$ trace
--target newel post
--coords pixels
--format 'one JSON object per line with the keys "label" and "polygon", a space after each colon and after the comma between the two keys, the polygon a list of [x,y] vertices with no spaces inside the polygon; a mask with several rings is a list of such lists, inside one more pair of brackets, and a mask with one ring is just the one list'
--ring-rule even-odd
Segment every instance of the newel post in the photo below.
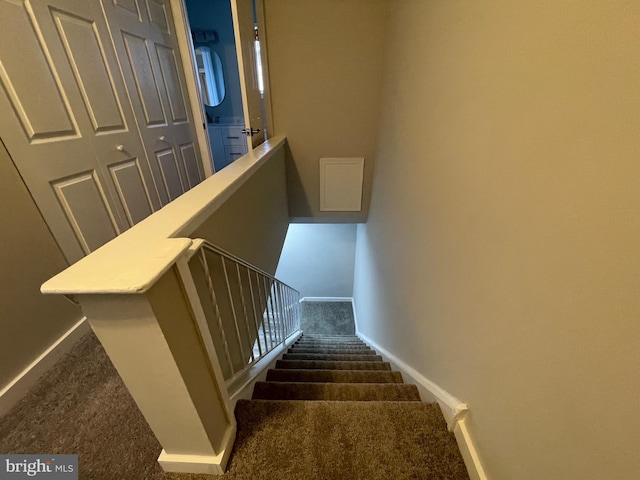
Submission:
{"label": "newel post", "polygon": [[46,293],[71,293],[79,303],[91,326],[163,448],[158,460],[164,470],[174,472],[220,474],[224,472],[235,437],[236,426],[223,378],[216,378],[217,365],[212,365],[210,353],[198,325],[202,309],[197,298],[193,298],[193,283],[185,258],[191,241],[187,239],[172,239],[186,242],[172,261],[163,258],[164,266],[151,277],[151,281],[133,288],[115,288],[105,284],[103,291],[95,285],[84,291],[63,292],[59,285],[46,283],[42,290]]}

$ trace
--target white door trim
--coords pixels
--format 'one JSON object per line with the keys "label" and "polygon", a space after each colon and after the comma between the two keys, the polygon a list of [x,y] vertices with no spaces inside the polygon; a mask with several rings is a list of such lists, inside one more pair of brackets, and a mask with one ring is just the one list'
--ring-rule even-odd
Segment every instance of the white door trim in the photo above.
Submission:
{"label": "white door trim", "polygon": [[186,81],[187,92],[194,117],[193,121],[196,128],[196,132],[197,140],[201,155],[203,171],[206,179],[214,173],[212,156],[203,99],[200,90],[197,74],[197,69],[193,55],[194,50],[189,25],[186,7],[185,0],[170,0],[170,4],[173,16],[175,32]]}

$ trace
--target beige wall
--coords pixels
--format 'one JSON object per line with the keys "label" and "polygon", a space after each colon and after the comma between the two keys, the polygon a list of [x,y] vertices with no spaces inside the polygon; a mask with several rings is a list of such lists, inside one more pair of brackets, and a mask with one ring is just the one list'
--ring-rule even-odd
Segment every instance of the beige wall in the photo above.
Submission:
{"label": "beige wall", "polygon": [[391,2],[379,146],[369,222],[358,231],[355,290],[358,319],[363,332],[471,407],[470,428],[491,480],[589,480],[638,478],[640,433],[635,413],[640,393],[640,56],[638,52],[640,13],[637,2],[430,1]]}
{"label": "beige wall", "polygon": [[[338,221],[355,222],[366,219],[369,202],[380,100],[381,74],[384,44],[385,4],[384,0],[331,0],[327,1],[307,0],[265,0],[266,33],[274,129],[276,134],[286,135],[288,140],[287,165],[289,209],[294,221]],[[319,161],[320,157],[365,157],[365,175],[362,213],[319,212]]]}
{"label": "beige wall", "polygon": [[39,291],[40,285],[55,274],[67,267],[66,263],[4,147],[0,142],[0,190],[2,197],[0,204],[0,275],[1,282],[0,295],[0,390],[82,317],[80,311],[62,297],[43,296]]}
{"label": "beige wall", "polygon": [[284,153],[281,149],[257,171],[217,210],[194,233],[186,232],[179,234],[195,238],[202,238],[271,274],[275,273],[289,223],[285,177]]}

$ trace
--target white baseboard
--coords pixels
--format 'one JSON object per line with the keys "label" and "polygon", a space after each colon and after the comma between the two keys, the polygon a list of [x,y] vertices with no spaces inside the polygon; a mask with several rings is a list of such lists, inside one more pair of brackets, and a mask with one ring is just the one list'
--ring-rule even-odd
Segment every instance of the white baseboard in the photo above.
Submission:
{"label": "white baseboard", "polygon": [[353,303],[353,297],[302,297],[299,302],[349,302]]}
{"label": "white baseboard", "polygon": [[157,460],[165,472],[215,475],[224,475],[235,439],[236,433],[236,428],[234,424],[228,429],[222,442],[222,451],[217,455],[169,454],[163,449]]}
{"label": "white baseboard", "polygon": [[396,369],[402,373],[406,382],[416,385],[423,400],[436,401],[440,407],[447,423],[448,429],[454,433],[471,480],[488,480],[476,449],[465,422],[465,418],[468,412],[468,405],[459,400],[435,383],[426,378],[416,370],[359,331],[356,326],[356,333],[364,342],[368,344]]}
{"label": "white baseboard", "polygon": [[356,332],[358,336],[381,354],[383,358],[404,374],[409,383],[415,384],[418,388],[423,398],[425,397],[430,401],[436,401],[440,406],[447,422],[449,430],[452,432],[456,421],[464,415],[468,409],[467,405],[456,398],[447,392],[439,386],[422,375],[413,368],[360,332]]}
{"label": "white baseboard", "polygon": [[357,317],[355,301],[352,297],[351,299],[353,316],[354,317],[355,331],[358,336],[359,328],[358,319]]}
{"label": "white baseboard", "polygon": [[468,471],[471,480],[488,480],[487,476],[481,462],[477,451],[473,442],[466,424],[467,418],[462,418],[457,421],[454,429],[454,433],[462,456]]}
{"label": "white baseboard", "polygon": [[84,316],[58,339],[0,391],[0,416],[9,411],[18,401],[22,399],[27,392],[37,381],[46,372],[65,354],[70,351],[75,344],[82,336],[90,331],[90,327]]}

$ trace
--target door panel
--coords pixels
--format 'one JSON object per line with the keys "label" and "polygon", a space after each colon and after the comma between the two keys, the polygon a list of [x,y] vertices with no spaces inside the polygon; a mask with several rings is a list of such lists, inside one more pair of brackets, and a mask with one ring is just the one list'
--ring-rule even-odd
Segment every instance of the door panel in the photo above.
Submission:
{"label": "door panel", "polygon": [[146,4],[150,22],[161,29],[164,33],[170,33],[169,27],[169,23],[167,17],[167,13],[165,9],[165,2],[160,0],[146,0]]}
{"label": "door panel", "polygon": [[178,75],[178,69],[175,57],[174,51],[170,48],[160,45],[156,45],[156,50],[158,57],[160,69],[165,89],[167,93],[171,114],[171,118],[174,124],[188,121],[186,105]]}
{"label": "door panel", "polygon": [[[44,51],[34,32],[34,26],[22,2],[11,2],[3,0],[0,3],[0,17],[9,28],[0,28],[0,78],[5,91],[10,100],[12,109],[18,116],[21,125],[30,143],[42,139],[48,141],[68,137],[79,137],[78,132],[56,72],[48,62]],[[47,115],[41,115],[43,105],[47,106]],[[26,33],[16,38],[17,31]],[[38,91],[38,96],[32,93]]]}
{"label": "door panel", "polygon": [[126,11],[130,14],[134,14],[136,19],[141,19],[139,8],[136,0],[114,0],[114,5]]}
{"label": "door panel", "polygon": [[194,186],[189,180],[185,163],[176,159],[181,145],[192,143],[198,176],[202,179],[200,154],[195,143],[196,135],[194,122],[185,97],[185,80],[174,31],[171,27],[173,21],[168,0],[139,0],[138,7],[141,17],[137,18],[108,0],[101,0],[103,10],[110,27],[114,44],[137,118],[145,118],[146,122],[138,124],[148,157],[156,160],[150,163],[162,205]]}
{"label": "door panel", "polygon": [[110,172],[129,221],[132,225],[137,223],[145,218],[152,213],[152,205],[146,188],[143,180],[143,176],[138,159],[131,159],[118,164],[114,164],[110,165]]}
{"label": "door panel", "polygon": [[127,57],[132,74],[132,82],[139,96],[146,121],[146,126],[162,126],[167,125],[154,72],[151,63],[151,58],[144,39],[128,33],[122,35],[126,49]]}
{"label": "door panel", "polygon": [[184,192],[184,188],[181,178],[180,180],[179,168],[175,154],[172,149],[168,149],[156,153],[159,164],[161,168],[162,174],[170,199],[173,200],[179,196]]}
{"label": "door panel", "polygon": [[53,182],[52,186],[65,213],[80,242],[85,253],[89,253],[117,236],[118,231],[99,182],[94,171],[78,174],[66,179]]}
{"label": "door panel", "polygon": [[[0,33],[0,110],[7,113],[0,115],[0,134],[33,197],[68,261],[72,263],[128,228],[161,206],[160,198],[128,97],[104,17],[97,0],[44,0],[29,3],[13,0],[0,0],[0,15],[4,22]],[[118,2],[125,6],[134,7],[136,2]],[[134,158],[136,167],[129,165]],[[138,17],[128,10],[130,17]]]}
{"label": "door panel", "polygon": [[190,144],[180,145],[180,150],[184,168],[186,172],[186,179],[190,188],[191,188],[200,183],[202,179],[198,165],[198,159],[193,141]]}
{"label": "door panel", "polygon": [[54,10],[52,14],[59,34],[62,40],[66,55],[71,60],[71,66],[95,132],[103,132],[126,129],[123,113],[116,98],[115,89],[107,68],[107,60],[104,56],[93,22]]}

